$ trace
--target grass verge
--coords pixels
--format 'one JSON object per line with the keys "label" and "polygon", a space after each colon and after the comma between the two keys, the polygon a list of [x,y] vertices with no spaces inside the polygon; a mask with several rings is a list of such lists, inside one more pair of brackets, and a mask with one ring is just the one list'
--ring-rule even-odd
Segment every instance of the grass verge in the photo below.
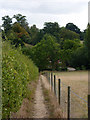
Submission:
{"label": "grass verge", "polygon": [[42,83],[43,92],[45,100],[45,104],[49,113],[49,118],[63,118],[64,117],[59,105],[55,96],[53,92],[51,92],[48,88],[47,90],[43,84]]}

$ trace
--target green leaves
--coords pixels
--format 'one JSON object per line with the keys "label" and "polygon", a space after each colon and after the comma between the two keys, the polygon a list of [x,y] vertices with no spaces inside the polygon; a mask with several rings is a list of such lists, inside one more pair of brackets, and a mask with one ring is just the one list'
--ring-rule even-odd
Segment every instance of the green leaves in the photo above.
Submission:
{"label": "green leaves", "polygon": [[3,61],[2,68],[3,66],[2,73],[2,93],[3,91],[2,96],[2,105],[3,103],[2,112],[3,118],[9,118],[11,113],[12,112],[16,112],[20,107],[20,106],[22,103],[23,98],[27,97],[26,96],[27,90],[27,86],[29,82],[35,79],[38,75],[38,70],[36,66],[34,65],[32,61],[27,58],[29,57],[24,56],[21,52],[20,50],[16,50],[15,48],[12,49],[8,42],[4,42],[3,45]]}
{"label": "green leaves", "polygon": [[8,15],[3,17],[2,18],[3,22],[2,26],[4,27],[5,32],[7,32],[10,28],[11,30],[12,24],[12,17],[11,19]]}
{"label": "green leaves", "polygon": [[40,69],[40,70],[47,69],[55,69],[56,67],[55,66],[55,62],[57,62],[59,58],[59,44],[54,41],[56,41],[55,37],[54,37],[50,35],[46,34],[41,41],[41,42],[36,45],[32,48],[33,54],[32,59],[33,57],[33,60]]}

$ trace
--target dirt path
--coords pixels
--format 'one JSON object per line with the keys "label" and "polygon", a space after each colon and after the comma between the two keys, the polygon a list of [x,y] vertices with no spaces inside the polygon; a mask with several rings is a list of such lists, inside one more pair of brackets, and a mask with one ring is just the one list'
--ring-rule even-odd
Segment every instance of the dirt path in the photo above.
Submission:
{"label": "dirt path", "polygon": [[31,96],[31,100],[29,100],[26,98],[24,99],[20,109],[16,113],[12,113],[11,118],[54,118],[52,117],[57,118],[61,118],[59,114],[62,112],[59,110],[60,108],[56,101],[57,101],[54,95],[51,91],[51,88],[45,76],[41,75],[39,78],[38,82],[36,83],[34,84],[36,85],[32,85],[32,89],[34,87],[36,87],[36,91],[34,92],[32,98]]}
{"label": "dirt path", "polygon": [[49,116],[48,112],[46,108],[46,106],[44,102],[45,102],[43,93],[41,84],[41,80],[40,77],[37,85],[37,88],[35,94],[34,108],[33,118],[48,118]]}

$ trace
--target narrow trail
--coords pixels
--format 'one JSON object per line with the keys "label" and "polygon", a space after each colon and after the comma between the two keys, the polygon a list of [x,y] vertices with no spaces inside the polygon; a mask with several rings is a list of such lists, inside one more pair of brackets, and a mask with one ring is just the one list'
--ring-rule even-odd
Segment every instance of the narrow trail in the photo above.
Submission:
{"label": "narrow trail", "polygon": [[41,83],[42,85],[41,80],[39,77],[39,79],[36,90],[35,95],[34,105],[34,109],[33,118],[48,118],[49,116],[48,112],[46,108],[46,106],[44,102],[45,102],[43,93],[42,88],[42,87]]}

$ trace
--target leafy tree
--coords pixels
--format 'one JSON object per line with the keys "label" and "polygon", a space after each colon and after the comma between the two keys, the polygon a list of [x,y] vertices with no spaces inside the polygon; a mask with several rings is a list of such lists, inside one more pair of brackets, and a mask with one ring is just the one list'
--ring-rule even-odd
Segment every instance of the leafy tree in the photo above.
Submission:
{"label": "leafy tree", "polygon": [[72,23],[68,23],[67,25],[66,23],[66,28],[69,30],[73,31],[79,34],[81,33],[80,29],[75,25]]}
{"label": "leafy tree", "polygon": [[34,26],[31,26],[29,33],[31,37],[31,39],[30,44],[34,45],[39,41],[38,37],[40,34],[39,33],[39,29],[35,26],[37,25],[32,25]]}
{"label": "leafy tree", "polygon": [[88,24],[86,32],[85,40],[84,45],[85,43],[85,48],[88,54],[88,58],[89,64],[88,62],[88,67],[90,70],[90,24]]}
{"label": "leafy tree", "polygon": [[89,53],[90,49],[90,24],[88,24],[86,32],[85,41],[86,42],[84,42],[86,47],[88,50]]}
{"label": "leafy tree", "polygon": [[58,35],[59,39],[58,43],[60,44],[61,49],[63,49],[64,41],[65,40],[69,39],[70,40],[79,39],[79,35],[76,33],[67,29],[64,27],[62,27],[59,34]]}
{"label": "leafy tree", "polygon": [[59,47],[59,43],[58,45],[55,41],[55,37],[54,37],[50,35],[47,34],[45,35],[44,36],[40,43],[39,43],[33,47],[32,52],[33,53],[32,56],[33,60],[40,69],[40,70],[49,69],[56,69],[57,65],[57,60],[58,62],[60,54]]}
{"label": "leafy tree", "polygon": [[82,66],[86,66],[84,67],[88,68],[88,55],[86,50],[84,46],[83,46],[81,47],[80,47],[74,51],[73,50],[70,62],[70,65],[76,68],[79,67],[81,70]]}
{"label": "leafy tree", "polygon": [[66,40],[65,40],[63,45],[63,49],[67,50],[68,49],[74,50],[81,46],[80,41],[79,39],[69,40],[70,39]]}
{"label": "leafy tree", "polygon": [[20,14],[16,14],[18,15],[14,15],[13,18],[15,18],[18,24],[19,23],[23,28],[24,26],[24,29],[28,32],[29,32],[29,28],[28,23],[26,19],[26,18],[27,17]]}
{"label": "leafy tree", "polygon": [[44,28],[42,29],[43,33],[43,35],[47,34],[54,35],[52,36],[56,37],[58,43],[59,39],[60,27],[58,23],[57,22],[51,23],[53,22],[45,22],[44,24]]}
{"label": "leafy tree", "polygon": [[85,29],[84,31],[80,33],[80,40],[83,40],[84,42],[86,31]]}
{"label": "leafy tree", "polygon": [[43,30],[45,34],[47,33],[52,35],[55,36],[57,32],[58,33],[60,29],[58,22],[57,24],[57,22],[51,23],[53,22],[45,22],[44,26],[45,26]]}
{"label": "leafy tree", "polygon": [[90,61],[89,54],[90,56],[89,50],[90,52],[89,48],[90,50],[90,42],[89,37],[90,39],[89,35],[90,37],[90,26],[89,24],[86,31],[85,29],[86,36],[85,37],[84,44],[82,44],[82,46],[77,48],[77,49],[72,52],[71,56],[70,65],[76,68],[79,67],[77,68],[82,69],[82,65],[83,66],[85,67],[83,68],[90,69]]}
{"label": "leafy tree", "polygon": [[22,38],[18,38],[18,35],[12,30],[9,31],[11,32],[7,35],[8,39],[9,41],[10,39],[11,44],[14,45],[16,46],[14,47],[18,47],[19,45],[23,46],[24,44],[22,40],[20,39]]}
{"label": "leafy tree", "polygon": [[11,40],[12,45],[13,44],[15,44],[16,48],[20,43],[22,47],[24,44],[24,42],[28,42],[29,39],[30,41],[30,37],[26,30],[18,23],[14,23],[12,27],[12,28],[7,35],[8,39]]}
{"label": "leafy tree", "polygon": [[7,34],[7,30],[8,31],[11,29],[12,25],[12,17],[11,19],[8,15],[3,17],[2,18],[2,22],[3,20],[2,28],[3,26],[5,31]]}
{"label": "leafy tree", "polygon": [[65,29],[67,28],[62,27],[60,31],[60,37],[64,39],[64,40],[67,39],[73,40],[74,39],[79,39],[79,35],[76,33],[72,31]]}
{"label": "leafy tree", "polygon": [[61,58],[63,65],[62,63],[63,67],[71,65],[70,64],[70,62],[72,58],[72,55],[73,51],[74,51],[78,48],[82,46],[80,43],[80,40],[76,39],[72,40],[66,39],[68,40],[64,40],[63,44],[63,48],[61,52],[62,53],[61,57],[62,55],[62,60]]}
{"label": "leafy tree", "polygon": [[15,23],[13,26],[13,31],[17,33],[18,37],[22,37],[23,35],[28,36],[29,36],[29,35],[25,29],[18,23]]}

